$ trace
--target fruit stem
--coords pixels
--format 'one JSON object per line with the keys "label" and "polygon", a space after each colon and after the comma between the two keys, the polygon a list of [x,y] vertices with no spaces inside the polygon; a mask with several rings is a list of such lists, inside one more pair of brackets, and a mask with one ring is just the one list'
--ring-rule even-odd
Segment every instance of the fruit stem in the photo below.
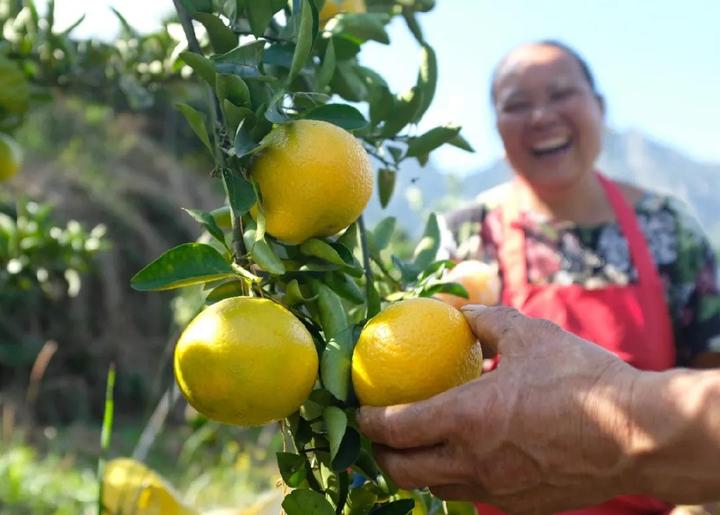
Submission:
{"label": "fruit stem", "polygon": [[[221,171],[226,168],[223,151],[219,148],[223,139],[222,131],[224,127],[224,118],[218,97],[208,83],[207,87],[214,117],[213,132],[215,144],[215,157]],[[190,18],[187,11],[180,0],[173,0],[176,11],[187,40],[189,50],[202,56],[203,54]],[[241,217],[231,208],[231,218],[233,259],[236,264],[240,264],[241,257],[247,254],[243,238],[244,229]],[[227,182],[226,174],[221,174],[223,182]],[[230,191],[227,184],[225,184],[226,191]]]}

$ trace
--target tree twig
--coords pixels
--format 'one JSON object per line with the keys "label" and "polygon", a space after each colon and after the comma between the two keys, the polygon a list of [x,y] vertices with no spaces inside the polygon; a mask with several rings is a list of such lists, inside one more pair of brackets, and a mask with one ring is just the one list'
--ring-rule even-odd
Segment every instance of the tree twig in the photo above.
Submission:
{"label": "tree twig", "polygon": [[[180,0],[173,0],[174,5],[180,22],[188,42],[188,47],[190,51],[202,55],[202,50],[196,36],[190,16]],[[242,220],[231,208],[232,244],[235,263],[239,263],[242,256],[247,254],[243,238],[243,227]],[[218,97],[208,86],[210,101],[213,107],[213,112],[215,120],[213,127],[214,138],[217,146],[221,146],[223,142],[224,118]],[[222,150],[216,149],[216,158],[221,169],[225,168],[225,159]],[[223,174],[223,181],[228,182]],[[226,183],[226,190],[231,191],[228,189]]]}
{"label": "tree twig", "polygon": [[363,216],[360,216],[358,220],[358,224],[360,232],[360,241],[362,253],[364,271],[366,282],[366,297],[369,301],[373,293],[374,283],[374,278],[370,263],[370,259],[368,247],[366,229]]}

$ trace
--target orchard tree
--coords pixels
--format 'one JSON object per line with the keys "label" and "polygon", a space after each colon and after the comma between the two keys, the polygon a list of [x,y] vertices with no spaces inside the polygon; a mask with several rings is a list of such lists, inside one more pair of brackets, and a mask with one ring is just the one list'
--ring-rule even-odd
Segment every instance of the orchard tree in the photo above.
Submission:
{"label": "orchard tree", "polygon": [[[408,158],[426,164],[432,151],[446,143],[471,151],[457,126],[440,126],[419,134],[415,128],[432,102],[437,82],[436,53],[424,37],[417,16],[434,8],[432,0],[377,0],[336,2],[332,0],[173,0],[188,43],[178,58],[193,70],[194,77],[207,84],[208,100],[205,105],[178,103],[178,108],[216,163],[211,175],[224,184],[228,204],[210,212],[186,209],[212,237],[210,243],[186,243],[168,251],[135,275],[131,284],[139,290],[161,290],[204,284],[207,306],[186,329],[176,347],[174,369],[181,390],[191,404],[211,419],[242,425],[256,425],[280,419],[285,450],[277,455],[279,469],[289,492],[282,505],[289,515],[313,513],[409,513],[417,501],[417,510],[441,514],[443,505],[426,493],[399,491],[374,464],[370,443],[359,433],[354,419],[359,400],[351,379],[358,372],[351,358],[362,329],[390,302],[445,293],[468,296],[459,284],[442,282],[442,274],[453,263],[436,260],[440,236],[436,217],[431,215],[412,259],[404,261],[385,252],[394,235],[395,219],[386,218],[370,231],[361,217],[374,186],[384,207],[389,203],[400,164]],[[407,91],[393,92],[381,75],[358,60],[366,41],[390,44],[386,27],[394,17],[402,17],[419,46],[420,65],[415,85]],[[419,366],[397,371],[400,384],[421,384],[429,372]],[[400,324],[411,325],[435,314],[439,300],[427,308],[412,308]]]}

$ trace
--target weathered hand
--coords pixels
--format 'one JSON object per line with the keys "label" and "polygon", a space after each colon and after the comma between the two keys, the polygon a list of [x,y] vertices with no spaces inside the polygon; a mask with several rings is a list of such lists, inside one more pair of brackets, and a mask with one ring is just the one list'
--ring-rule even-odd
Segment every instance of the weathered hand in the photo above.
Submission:
{"label": "weathered hand", "polygon": [[490,503],[512,513],[548,513],[562,509],[597,504],[631,488],[626,479],[630,464],[626,451],[632,440],[632,423],[627,417],[633,385],[640,373],[607,351],[568,333],[550,322],[525,317],[514,309],[503,307],[492,308],[470,305],[463,310],[480,342],[502,356],[498,368],[476,380],[421,402],[384,408],[362,407],[358,417],[361,430],[376,443],[376,456],[381,466],[400,487],[409,489],[428,486],[435,495],[445,499],[478,500]]}

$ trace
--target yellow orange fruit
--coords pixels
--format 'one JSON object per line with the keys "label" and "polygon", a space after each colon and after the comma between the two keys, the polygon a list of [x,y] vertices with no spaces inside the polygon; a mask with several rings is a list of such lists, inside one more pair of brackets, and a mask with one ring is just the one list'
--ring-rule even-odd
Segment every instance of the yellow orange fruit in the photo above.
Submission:
{"label": "yellow orange fruit", "polygon": [[174,359],[175,376],[181,392],[195,409],[212,420],[243,426],[258,425],[283,418],[296,411],[309,395],[317,376],[318,358],[312,337],[303,324],[283,306],[266,299],[243,297],[232,297],[211,305],[190,322],[177,342]]}
{"label": "yellow orange fruit", "polygon": [[482,369],[482,350],[464,316],[456,309],[436,299],[416,298],[401,301],[386,308],[368,322],[362,330],[352,356],[352,381],[358,399],[362,405],[382,406],[412,402],[425,399],[480,376]]}
{"label": "yellow orange fruit", "polygon": [[103,489],[102,496],[105,513],[109,515],[133,514],[140,515],[196,515],[200,513],[184,502],[179,495],[163,478],[140,462],[127,458],[119,458],[106,462],[103,473]]}
{"label": "yellow orange fruit", "polygon": [[267,146],[253,163],[250,170],[252,176],[258,183],[262,196],[262,206],[266,220],[266,231],[278,239],[291,244],[298,244],[312,237],[330,236],[345,228],[357,219],[369,201],[372,192],[373,180],[372,168],[367,154],[357,139],[344,129],[323,121],[300,120],[276,128],[267,136],[265,142]]}
{"label": "yellow orange fruit", "polygon": [[457,308],[467,304],[495,305],[499,302],[500,290],[500,281],[497,267],[477,260],[469,260],[458,263],[444,276],[444,281],[460,283],[466,290],[470,296],[466,299],[462,297],[444,293],[436,294],[437,298]]}

